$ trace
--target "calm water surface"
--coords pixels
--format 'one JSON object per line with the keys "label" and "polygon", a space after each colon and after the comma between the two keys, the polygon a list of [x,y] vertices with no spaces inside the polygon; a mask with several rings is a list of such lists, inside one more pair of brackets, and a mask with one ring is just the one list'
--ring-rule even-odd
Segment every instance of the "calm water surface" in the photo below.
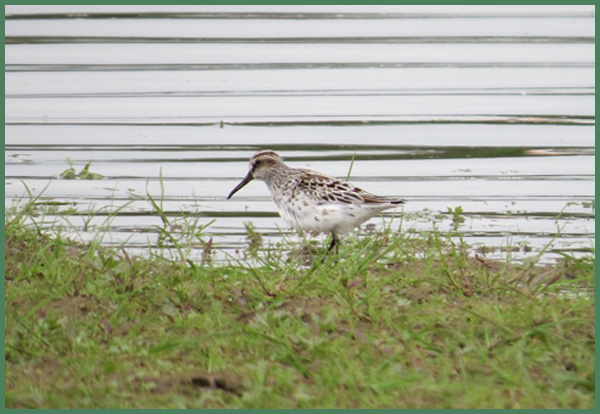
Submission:
{"label": "calm water surface", "polygon": [[[23,202],[27,187],[36,194],[44,190],[40,202],[53,208],[37,222],[88,241],[101,235],[105,244],[120,245],[141,254],[157,246],[162,223],[147,196],[160,200],[176,234],[182,211],[205,230],[192,257],[200,261],[203,244],[212,239],[215,260],[222,260],[247,246],[245,223],[253,223],[269,243],[277,243],[282,234],[296,237],[279,216],[264,183],[253,182],[228,201],[225,197],[246,173],[248,158],[261,147],[276,150],[294,167],[311,168],[340,178],[347,175],[354,157],[350,181],[375,193],[406,198],[406,207],[369,221],[375,229],[386,226],[423,235],[435,228],[450,231],[453,219],[447,210],[462,207],[465,220],[459,227],[470,245],[494,247],[485,257],[526,259],[543,252],[543,261],[552,261],[562,253],[582,255],[594,248],[595,210],[595,35],[593,6],[459,6],[6,6],[5,186],[7,207]],[[61,180],[60,173],[69,167],[69,158],[78,172],[92,159],[91,171],[104,175],[104,180]]]}

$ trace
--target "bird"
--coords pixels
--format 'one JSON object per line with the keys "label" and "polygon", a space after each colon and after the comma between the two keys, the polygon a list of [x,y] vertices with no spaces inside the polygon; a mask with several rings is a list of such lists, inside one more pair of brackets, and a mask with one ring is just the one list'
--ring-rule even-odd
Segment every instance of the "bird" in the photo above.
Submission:
{"label": "bird", "polygon": [[334,247],[339,254],[339,236],[349,232],[382,211],[393,208],[405,203],[404,199],[375,195],[344,181],[308,169],[292,168],[285,164],[280,156],[272,150],[262,150],[251,156],[248,174],[242,180],[228,195],[229,199],[254,179],[261,180],[265,182],[280,213],[285,222],[298,231],[306,231],[316,233],[330,233],[333,237],[327,250],[331,251]]}

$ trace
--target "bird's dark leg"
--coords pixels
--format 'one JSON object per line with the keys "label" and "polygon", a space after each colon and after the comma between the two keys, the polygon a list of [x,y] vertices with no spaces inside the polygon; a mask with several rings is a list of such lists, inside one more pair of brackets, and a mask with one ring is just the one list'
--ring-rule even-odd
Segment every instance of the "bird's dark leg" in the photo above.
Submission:
{"label": "bird's dark leg", "polygon": [[336,234],[332,232],[332,240],[328,249],[331,252],[334,247],[336,248],[335,254],[339,254],[339,240]]}

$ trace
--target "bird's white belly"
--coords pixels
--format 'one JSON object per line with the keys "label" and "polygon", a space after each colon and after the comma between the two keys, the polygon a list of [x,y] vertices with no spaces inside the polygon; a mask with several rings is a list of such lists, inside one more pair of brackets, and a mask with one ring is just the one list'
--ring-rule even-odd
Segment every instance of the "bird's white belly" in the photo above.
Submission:
{"label": "bird's white belly", "polygon": [[376,208],[368,208],[364,205],[360,205],[336,203],[326,203],[321,205],[298,201],[290,203],[279,205],[280,213],[283,219],[291,226],[300,231],[308,231],[320,233],[328,233],[345,234],[377,214],[382,209]]}

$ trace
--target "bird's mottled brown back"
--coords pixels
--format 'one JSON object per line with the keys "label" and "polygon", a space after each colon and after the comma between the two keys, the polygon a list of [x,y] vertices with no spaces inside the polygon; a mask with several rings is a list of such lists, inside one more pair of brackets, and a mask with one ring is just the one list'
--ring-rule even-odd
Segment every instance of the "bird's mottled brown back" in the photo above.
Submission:
{"label": "bird's mottled brown back", "polygon": [[294,180],[295,184],[300,191],[305,191],[313,196],[317,200],[324,202],[351,204],[364,203],[387,204],[400,204],[404,202],[403,200],[389,198],[377,196],[366,191],[347,182],[343,181],[308,170],[297,170],[300,172]]}

